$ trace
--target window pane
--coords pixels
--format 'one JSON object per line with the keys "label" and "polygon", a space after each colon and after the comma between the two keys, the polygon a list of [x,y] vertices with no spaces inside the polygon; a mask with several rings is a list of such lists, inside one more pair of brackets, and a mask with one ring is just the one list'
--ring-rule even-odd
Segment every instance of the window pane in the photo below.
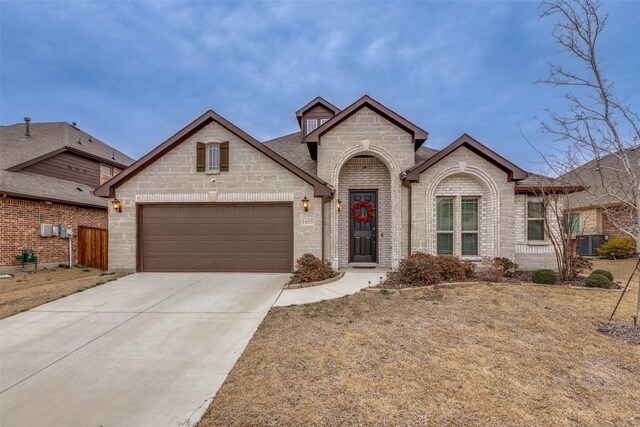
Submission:
{"label": "window pane", "polygon": [[453,198],[437,198],[437,231],[453,231]]}
{"label": "window pane", "polygon": [[113,172],[112,168],[109,166],[105,165],[101,165],[100,170],[101,174],[112,176]]}
{"label": "window pane", "polygon": [[544,240],[544,220],[528,220],[528,240]]}
{"label": "window pane", "polygon": [[462,198],[461,205],[461,218],[462,222],[461,226],[463,231],[478,231],[478,198]]}
{"label": "window pane", "polygon": [[542,198],[528,198],[528,218],[544,218],[544,204]]}
{"label": "window pane", "polygon": [[478,233],[462,233],[461,238],[461,255],[478,255]]}
{"label": "window pane", "polygon": [[208,171],[218,171],[220,162],[220,148],[219,144],[210,144],[208,147]]}
{"label": "window pane", "polygon": [[449,255],[453,254],[453,233],[437,233],[437,255]]}
{"label": "window pane", "polygon": [[315,119],[308,119],[306,122],[307,134],[310,133],[317,128],[317,120]]}
{"label": "window pane", "polygon": [[577,235],[580,234],[580,213],[572,213],[571,216],[572,220],[571,225],[571,231],[573,235]]}

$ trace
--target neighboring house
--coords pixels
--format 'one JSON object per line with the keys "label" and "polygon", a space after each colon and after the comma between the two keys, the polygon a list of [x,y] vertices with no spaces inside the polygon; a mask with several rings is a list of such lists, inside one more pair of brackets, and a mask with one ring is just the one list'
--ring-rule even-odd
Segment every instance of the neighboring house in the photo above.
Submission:
{"label": "neighboring house", "polygon": [[208,111],[97,190],[96,194],[122,203],[122,212],[109,211],[110,268],[143,271],[292,271],[296,259],[307,252],[327,260],[336,268],[350,266],[379,266],[397,268],[401,259],[411,252],[424,251],[435,254],[454,254],[473,261],[500,256],[515,259],[523,268],[556,267],[553,249],[543,232],[545,217],[542,201],[535,197],[527,172],[465,134],[440,152],[423,146],[428,132],[366,95],[342,110],[318,96],[295,113],[302,131],[261,143],[214,112]]}
{"label": "neighboring house", "polygon": [[[591,255],[596,253],[592,251],[605,240],[611,237],[627,235],[637,235],[637,209],[634,205],[634,186],[639,184],[630,181],[622,166],[621,156],[611,154],[599,159],[594,159],[566,174],[563,178],[585,188],[585,190],[567,195],[567,210],[570,211],[571,219],[572,234],[577,237],[578,249],[582,255]],[[632,166],[640,169],[640,147],[626,149],[626,155]]]}
{"label": "neighboring house", "polygon": [[[24,249],[30,249],[37,254],[39,266],[50,266],[69,261],[68,240],[55,237],[40,237],[41,224],[59,225],[64,224],[77,233],[78,227],[83,226],[107,229],[107,200],[93,195],[93,190],[116,175],[133,162],[131,158],[67,122],[49,123],[31,123],[27,118],[25,123],[0,126],[0,267],[16,266],[21,264],[14,257]],[[76,239],[72,239],[75,260],[77,258],[77,248]]]}

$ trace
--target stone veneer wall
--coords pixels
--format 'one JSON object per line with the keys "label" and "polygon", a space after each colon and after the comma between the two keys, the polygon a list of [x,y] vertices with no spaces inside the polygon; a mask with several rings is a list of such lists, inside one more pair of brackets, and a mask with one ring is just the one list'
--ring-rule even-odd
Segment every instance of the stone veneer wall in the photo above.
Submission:
{"label": "stone veneer wall", "polygon": [[[109,210],[109,264],[112,269],[134,270],[136,265],[136,200],[163,200],[168,202],[177,200],[201,202],[239,201],[254,200],[262,201],[277,200],[292,200],[294,212],[294,259],[308,252],[320,257],[322,253],[322,234],[322,200],[314,197],[313,187],[248,144],[218,124],[212,122],[116,189],[116,195],[123,203],[123,212],[119,213]],[[195,170],[196,142],[218,142],[229,141],[229,171],[211,175]],[[309,212],[304,212],[300,202],[305,195],[311,200]],[[312,223],[303,226],[303,219]]]}
{"label": "stone veneer wall", "polygon": [[391,217],[392,213],[391,204],[391,181],[388,169],[380,160],[374,157],[351,158],[343,167],[340,173],[338,195],[343,207],[338,215],[339,227],[339,267],[348,266],[349,260],[349,224],[351,214],[349,204],[349,190],[377,190],[378,206],[376,213],[378,232],[378,263],[382,266],[391,267]]}
{"label": "stone veneer wall", "polygon": [[481,220],[479,249],[481,256],[495,257],[500,256],[514,258],[515,253],[514,216],[514,198],[515,184],[508,181],[507,173],[465,147],[461,147],[421,174],[420,182],[412,184],[412,249],[436,254],[436,197],[445,195],[464,196],[481,196],[480,212]]}
{"label": "stone veneer wall", "polygon": [[[378,158],[386,167],[390,176],[391,230],[390,234],[391,254],[391,266],[396,268],[401,258],[406,252],[406,242],[403,236],[407,234],[407,221],[402,218],[407,216],[408,209],[406,191],[401,188],[400,173],[415,163],[414,147],[410,134],[367,107],[364,107],[321,136],[318,149],[317,173],[320,178],[328,182],[340,191],[340,173],[347,162],[356,155],[369,155]],[[340,263],[340,242],[345,238],[339,231],[339,223],[337,209],[338,198],[334,197],[332,201],[326,204],[325,243],[325,259],[329,260],[336,269]]]}

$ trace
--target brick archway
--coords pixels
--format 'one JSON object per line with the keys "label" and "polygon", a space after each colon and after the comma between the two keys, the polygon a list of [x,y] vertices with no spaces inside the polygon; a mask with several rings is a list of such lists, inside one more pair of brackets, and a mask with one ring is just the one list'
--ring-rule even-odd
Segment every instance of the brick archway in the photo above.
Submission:
{"label": "brick archway", "polygon": [[[391,181],[390,186],[392,212],[391,213],[391,266],[394,270],[398,267],[401,257],[401,222],[402,220],[400,168],[395,159],[384,149],[368,142],[364,141],[361,145],[352,147],[344,152],[333,165],[331,176],[331,182],[337,193],[340,188],[340,173],[347,162],[356,156],[362,155],[366,155],[374,157],[380,160],[387,168],[389,172]],[[339,250],[339,233],[338,198],[335,196],[331,202],[330,215],[330,227],[328,260],[334,268],[338,269],[340,265]]]}

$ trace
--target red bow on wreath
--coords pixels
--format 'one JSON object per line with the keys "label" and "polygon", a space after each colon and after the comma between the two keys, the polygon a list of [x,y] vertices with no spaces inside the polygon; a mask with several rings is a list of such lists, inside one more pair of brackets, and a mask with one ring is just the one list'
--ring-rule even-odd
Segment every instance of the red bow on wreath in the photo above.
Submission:
{"label": "red bow on wreath", "polygon": [[[351,209],[352,218],[357,222],[368,222],[373,218],[374,214],[374,209],[372,205],[369,201],[361,200],[354,203]],[[366,215],[360,215],[360,210],[363,206],[366,210]]]}

